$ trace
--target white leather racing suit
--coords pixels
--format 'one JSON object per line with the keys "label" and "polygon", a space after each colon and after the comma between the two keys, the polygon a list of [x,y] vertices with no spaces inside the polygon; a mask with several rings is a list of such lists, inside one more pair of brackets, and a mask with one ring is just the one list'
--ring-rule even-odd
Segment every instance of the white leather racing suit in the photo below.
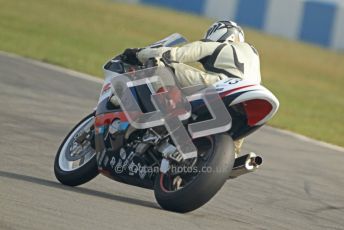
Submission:
{"label": "white leather racing suit", "polygon": [[[222,43],[210,41],[196,41],[180,47],[174,47],[148,48],[144,49],[137,54],[138,59],[143,63],[144,63],[151,58],[163,57],[171,62],[172,66],[175,70],[175,74],[181,87],[185,87],[198,84],[210,85],[220,80],[228,78],[236,78],[249,79],[260,84],[261,79],[260,68],[260,63],[258,54],[255,48],[247,43],[239,42],[228,42]],[[194,62],[200,62],[203,66],[206,72],[197,69],[190,66],[179,64],[180,63],[191,63]]]}
{"label": "white leather racing suit", "polygon": [[[249,80],[260,84],[261,80],[259,55],[256,49],[247,43],[241,42],[226,42],[222,43],[210,41],[196,41],[183,46],[170,48],[166,47],[156,48],[148,48],[144,49],[137,54],[137,58],[144,64],[149,58],[158,58],[164,56],[171,64],[175,71],[175,75],[179,83],[180,87],[185,87],[193,85],[211,85],[220,80],[228,78],[236,78],[249,79]],[[203,66],[206,72],[194,68],[180,63],[191,63],[194,62],[200,62]],[[235,152],[236,158],[239,154],[243,143],[243,139],[239,139],[234,142],[235,148]]]}

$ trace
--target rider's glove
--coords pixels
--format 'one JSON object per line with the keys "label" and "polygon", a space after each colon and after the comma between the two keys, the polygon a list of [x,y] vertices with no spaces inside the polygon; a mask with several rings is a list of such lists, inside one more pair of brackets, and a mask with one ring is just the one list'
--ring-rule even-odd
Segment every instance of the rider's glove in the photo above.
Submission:
{"label": "rider's glove", "polygon": [[122,53],[121,57],[123,61],[129,64],[134,65],[142,65],[142,64],[137,57],[137,53],[142,49],[136,48],[128,48]]}
{"label": "rider's glove", "polygon": [[165,64],[160,60],[162,59],[156,58],[151,58],[147,60],[145,64],[145,65],[147,68],[154,67],[158,67],[165,66]]}

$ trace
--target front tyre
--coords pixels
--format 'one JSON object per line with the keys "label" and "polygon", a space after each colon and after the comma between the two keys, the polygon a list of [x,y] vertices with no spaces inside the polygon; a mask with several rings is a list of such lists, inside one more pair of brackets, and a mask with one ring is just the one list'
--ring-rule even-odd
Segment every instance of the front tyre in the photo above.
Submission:
{"label": "front tyre", "polygon": [[[55,158],[54,167],[55,176],[62,184],[70,186],[77,186],[85,183],[91,180],[99,174],[97,164],[95,151],[94,146],[94,132],[93,128],[94,116],[94,112],[86,117],[76,125],[66,137],[63,141],[58,150],[57,154]],[[87,127],[91,127],[91,129],[86,136],[84,130]],[[80,138],[81,135],[86,137]]]}
{"label": "front tyre", "polygon": [[164,209],[171,211],[183,213],[195,210],[209,201],[221,188],[229,177],[234,163],[234,146],[232,138],[227,134],[219,134],[209,137],[196,139],[195,142],[198,152],[197,168],[198,168],[196,175],[191,176],[190,174],[178,175],[178,178],[168,175],[160,174],[160,176],[156,176],[154,190],[156,199],[160,206]]}

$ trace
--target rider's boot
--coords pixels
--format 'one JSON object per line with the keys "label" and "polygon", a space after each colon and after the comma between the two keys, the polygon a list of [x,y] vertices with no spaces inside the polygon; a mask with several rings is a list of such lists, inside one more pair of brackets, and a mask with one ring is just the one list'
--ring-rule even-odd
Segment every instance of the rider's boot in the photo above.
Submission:
{"label": "rider's boot", "polygon": [[234,140],[234,144],[235,150],[234,148],[235,158],[236,158],[238,157],[241,151],[244,140],[244,138],[240,139],[239,139],[235,141]]}

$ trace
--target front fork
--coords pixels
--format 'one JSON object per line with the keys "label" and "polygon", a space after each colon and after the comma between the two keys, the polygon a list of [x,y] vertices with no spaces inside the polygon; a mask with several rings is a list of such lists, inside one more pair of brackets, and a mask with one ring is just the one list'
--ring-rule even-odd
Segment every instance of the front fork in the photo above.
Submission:
{"label": "front fork", "polygon": [[77,136],[75,140],[78,144],[82,145],[85,140],[90,141],[92,144],[92,140],[94,137],[94,127],[95,117],[93,117],[91,121],[84,127],[82,132]]}

